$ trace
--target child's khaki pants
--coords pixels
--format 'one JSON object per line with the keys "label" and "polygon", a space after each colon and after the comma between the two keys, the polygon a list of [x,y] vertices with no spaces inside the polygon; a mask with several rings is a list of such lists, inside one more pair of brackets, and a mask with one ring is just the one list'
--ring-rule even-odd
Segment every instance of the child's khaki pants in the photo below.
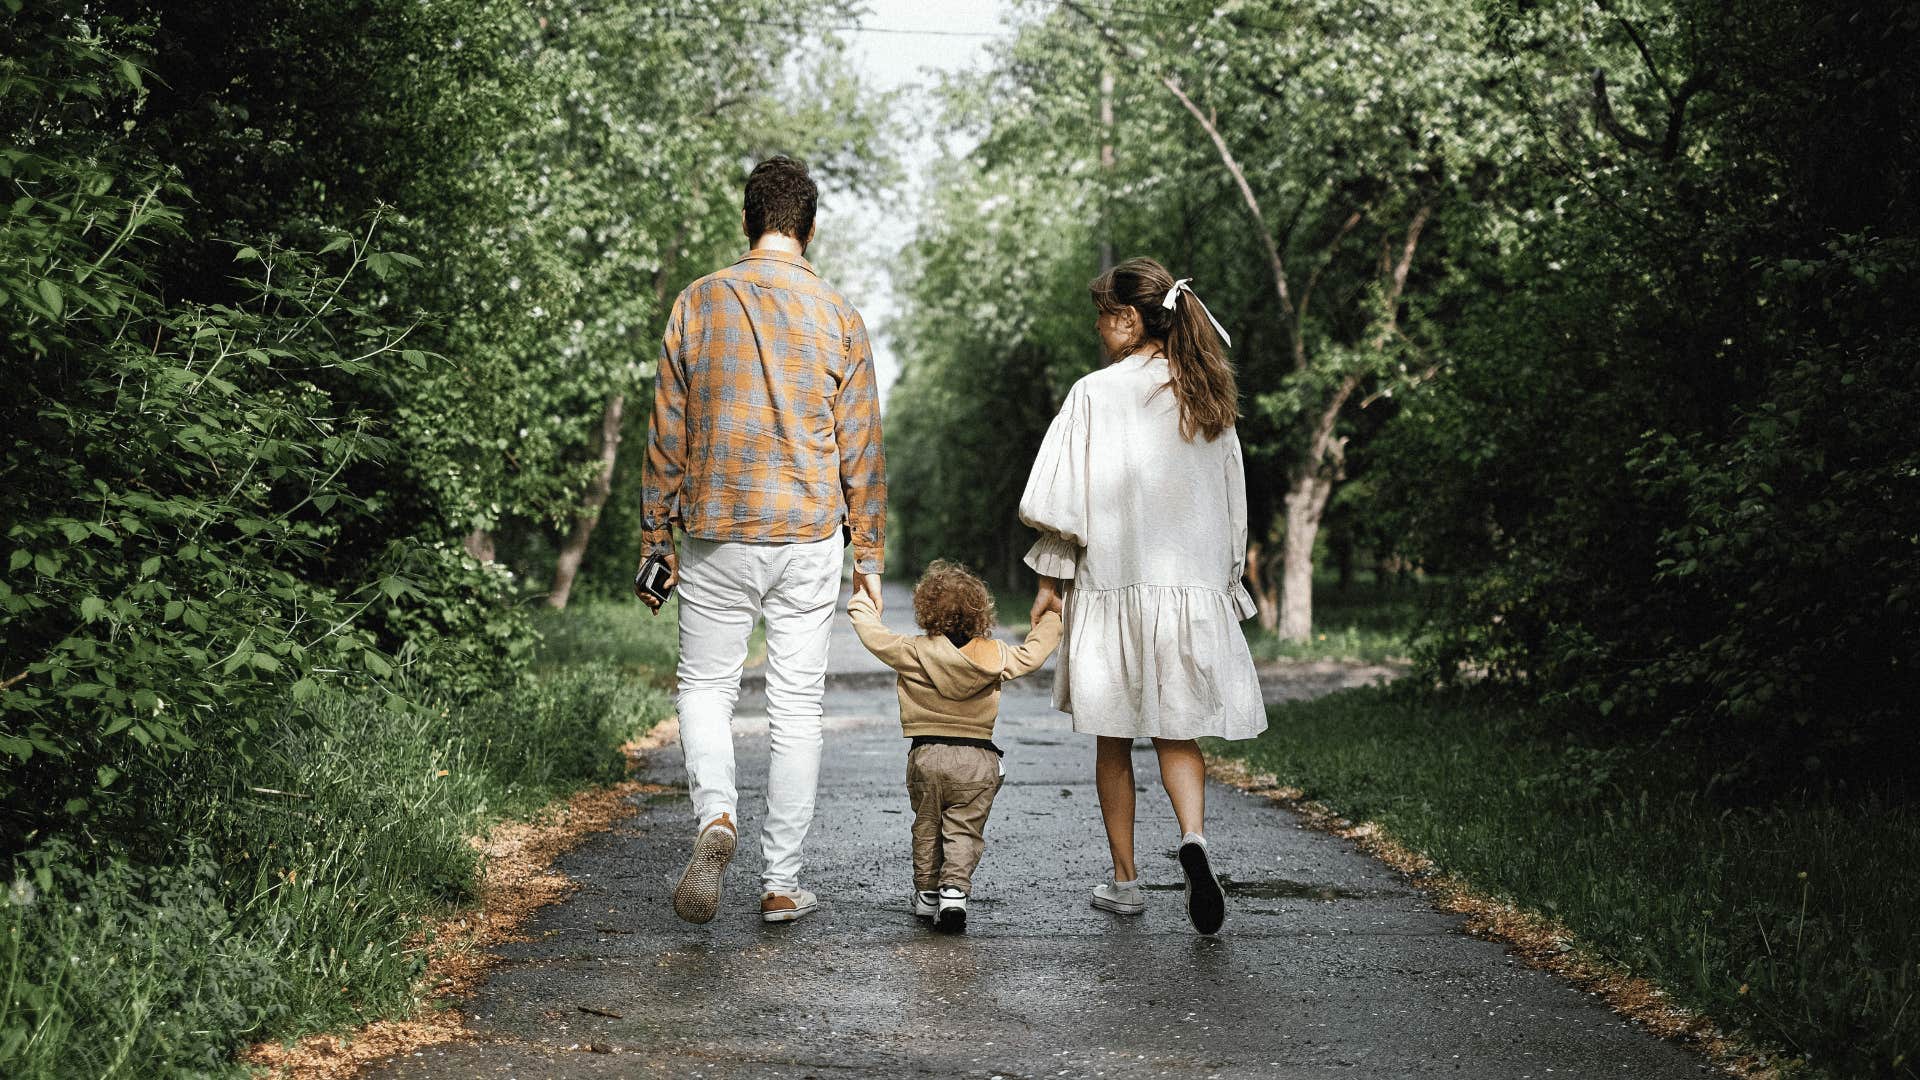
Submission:
{"label": "child's khaki pants", "polygon": [[907,776],[911,803],[916,815],[913,828],[914,889],[924,892],[950,886],[969,893],[971,877],[984,851],[984,829],[994,798],[1001,784],[998,755],[982,747],[928,743],[909,750]]}

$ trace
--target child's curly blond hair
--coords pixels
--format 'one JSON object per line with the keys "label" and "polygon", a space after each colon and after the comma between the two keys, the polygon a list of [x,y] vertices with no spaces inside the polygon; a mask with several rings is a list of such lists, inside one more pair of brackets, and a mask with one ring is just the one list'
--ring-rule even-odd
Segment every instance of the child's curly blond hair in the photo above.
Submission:
{"label": "child's curly blond hair", "polygon": [[916,623],[930,636],[944,635],[964,641],[987,636],[995,622],[995,605],[991,594],[984,582],[963,565],[945,560],[935,560],[928,567],[915,589],[913,599]]}

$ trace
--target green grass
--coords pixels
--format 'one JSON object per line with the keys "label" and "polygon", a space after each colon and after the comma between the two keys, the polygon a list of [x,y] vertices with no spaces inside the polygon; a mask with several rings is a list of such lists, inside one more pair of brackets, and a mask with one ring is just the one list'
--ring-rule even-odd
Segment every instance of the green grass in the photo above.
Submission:
{"label": "green grass", "polygon": [[535,622],[543,640],[536,658],[536,669],[546,672],[582,665],[603,667],[637,680],[671,688],[677,655],[677,598],[670,598],[657,615],[633,598],[594,598],[579,599],[562,612],[541,608]]}
{"label": "green grass", "polygon": [[[345,1027],[411,1010],[425,957],[408,945],[423,920],[471,899],[478,857],[466,839],[505,817],[523,816],[582,786],[613,782],[625,773],[621,744],[668,713],[670,706],[649,665],[673,660],[647,633],[584,613],[564,624],[568,661],[547,653],[539,676],[479,698],[424,707],[385,697],[325,697],[308,710],[267,718],[252,757],[184,780],[169,803],[153,808],[155,847],[110,860],[67,846],[43,847],[19,870],[0,915],[0,1075],[15,1078],[238,1075],[233,1053],[251,1041]],[[607,643],[598,660],[592,642]]]}
{"label": "green grass", "polygon": [[1479,890],[1558,919],[1596,952],[1658,982],[1681,1001],[1799,1057],[1827,1076],[1913,1076],[1920,1045],[1920,946],[1920,812],[1870,797],[1839,799],[1782,795],[1769,806],[1726,806],[1707,798],[1672,748],[1603,748],[1558,734],[1525,711],[1479,693],[1436,697],[1400,687],[1355,691],[1271,710],[1271,729],[1254,742],[1216,745],[1356,820],[1373,820]]}
{"label": "green grass", "polygon": [[1332,660],[1377,663],[1406,660],[1410,657],[1409,638],[1415,628],[1427,585],[1418,579],[1377,584],[1370,573],[1361,573],[1345,591],[1339,588],[1330,575],[1323,575],[1315,581],[1312,637],[1306,642],[1285,642],[1253,621],[1244,624],[1255,660]]}
{"label": "green grass", "polygon": [[[1242,625],[1255,660],[1330,660],[1378,663],[1406,660],[1410,656],[1409,639],[1415,627],[1427,586],[1414,578],[1402,583],[1375,584],[1370,573],[1361,573],[1346,591],[1338,588],[1332,575],[1324,575],[1315,583],[1313,639],[1303,643],[1284,642],[1251,619]],[[1000,620],[1021,635],[1030,628],[1029,617],[1033,594],[993,590]]]}

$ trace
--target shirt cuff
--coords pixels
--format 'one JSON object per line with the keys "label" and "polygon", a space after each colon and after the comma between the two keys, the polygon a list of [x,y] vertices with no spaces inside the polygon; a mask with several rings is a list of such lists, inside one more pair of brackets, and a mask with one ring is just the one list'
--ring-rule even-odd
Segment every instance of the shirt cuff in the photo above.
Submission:
{"label": "shirt cuff", "polygon": [[663,530],[656,535],[644,530],[642,534],[643,549],[642,558],[658,555],[667,555],[675,553],[670,530]]}
{"label": "shirt cuff", "polygon": [[884,570],[884,549],[855,546],[855,569],[857,573],[866,574],[882,574]]}
{"label": "shirt cuff", "polygon": [[1039,575],[1058,579],[1072,579],[1075,575],[1080,547],[1056,533],[1044,532],[1025,556],[1024,562]]}

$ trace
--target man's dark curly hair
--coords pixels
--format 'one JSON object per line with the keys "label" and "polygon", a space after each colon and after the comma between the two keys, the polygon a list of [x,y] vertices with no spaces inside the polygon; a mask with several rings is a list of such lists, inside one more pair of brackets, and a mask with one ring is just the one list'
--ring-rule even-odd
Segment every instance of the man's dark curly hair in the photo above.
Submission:
{"label": "man's dark curly hair", "polygon": [[930,636],[944,635],[961,643],[988,635],[995,622],[995,608],[992,596],[985,583],[965,566],[945,560],[937,560],[930,564],[914,591],[913,601],[916,623]]}
{"label": "man's dark curly hair", "polygon": [[802,163],[784,155],[778,155],[762,162],[753,169],[746,184],[744,203],[744,230],[750,243],[769,232],[783,233],[805,244],[813,230],[818,200],[818,188]]}

